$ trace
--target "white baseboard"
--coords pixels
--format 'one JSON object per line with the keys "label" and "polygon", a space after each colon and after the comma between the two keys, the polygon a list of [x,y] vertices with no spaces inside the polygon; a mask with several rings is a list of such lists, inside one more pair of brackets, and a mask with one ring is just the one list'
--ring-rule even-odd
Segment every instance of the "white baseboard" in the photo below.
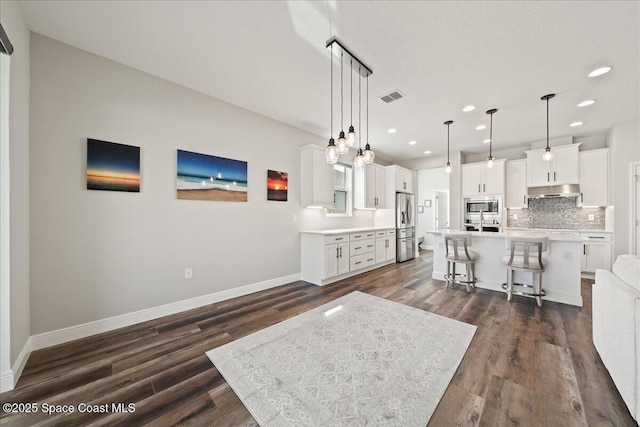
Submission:
{"label": "white baseboard", "polygon": [[13,365],[11,370],[4,372],[0,375],[0,393],[12,390],[20,377],[25,366],[32,349],[32,340],[30,336],[26,342]]}
{"label": "white baseboard", "polygon": [[226,300],[250,294],[300,280],[301,274],[298,273],[281,277],[218,292],[193,298],[116,316],[56,330],[36,335],[30,337],[31,349],[35,351],[41,349],[97,334],[155,319]]}

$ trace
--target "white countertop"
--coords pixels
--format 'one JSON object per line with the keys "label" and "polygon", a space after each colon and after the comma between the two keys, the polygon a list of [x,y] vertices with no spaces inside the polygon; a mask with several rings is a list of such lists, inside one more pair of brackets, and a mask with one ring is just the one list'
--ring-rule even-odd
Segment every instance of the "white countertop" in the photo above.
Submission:
{"label": "white countertop", "polygon": [[[506,236],[512,236],[525,235],[528,237],[532,237],[532,235],[538,235],[544,237],[548,237],[550,241],[571,241],[582,242],[583,239],[578,232],[550,232],[539,230],[530,230],[530,229],[523,232],[512,230],[508,230],[504,232],[469,232],[473,237],[484,238],[503,238]],[[461,230],[450,230],[446,231],[428,231],[429,234],[437,235],[446,234],[447,232],[456,233],[467,233],[467,231]]]}
{"label": "white countertop", "polygon": [[320,230],[301,230],[301,233],[329,235],[344,234],[362,232],[371,231],[388,230],[392,230],[396,227],[358,227],[356,228],[330,229]]}

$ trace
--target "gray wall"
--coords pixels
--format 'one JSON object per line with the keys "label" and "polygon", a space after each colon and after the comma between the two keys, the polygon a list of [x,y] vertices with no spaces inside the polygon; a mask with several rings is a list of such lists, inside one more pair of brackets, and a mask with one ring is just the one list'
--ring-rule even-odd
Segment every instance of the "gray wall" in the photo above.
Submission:
{"label": "gray wall", "polygon": [[631,252],[631,236],[630,221],[631,209],[630,204],[631,178],[630,163],[636,161],[640,161],[640,138],[639,121],[635,120],[616,124],[607,132],[606,143],[610,150],[610,181],[609,185],[610,191],[609,199],[614,208],[614,229],[615,235],[614,259],[619,255]]}
{"label": "gray wall", "polygon": [[[312,143],[324,145],[325,140],[275,121],[34,33],[32,37],[31,166],[32,245],[31,250],[31,334],[36,334],[292,274],[300,273],[300,236],[294,217],[300,210],[300,146]],[[176,148],[248,161],[249,191],[247,203],[176,200]],[[85,190],[86,137],[141,147],[141,194]],[[266,180],[267,168],[289,172],[289,202],[266,201]],[[193,267],[193,279],[184,281],[184,268]]]}
{"label": "gray wall", "polygon": [[[10,61],[9,139],[10,187],[9,205],[10,219],[10,262],[10,359],[12,366],[30,336],[29,311],[29,287],[30,279],[29,264],[30,240],[29,217],[30,213],[29,198],[29,146],[30,34],[18,3],[13,1],[1,1],[0,6],[1,22],[15,49]],[[6,337],[2,336],[4,346]],[[3,198],[2,203],[7,202]]]}

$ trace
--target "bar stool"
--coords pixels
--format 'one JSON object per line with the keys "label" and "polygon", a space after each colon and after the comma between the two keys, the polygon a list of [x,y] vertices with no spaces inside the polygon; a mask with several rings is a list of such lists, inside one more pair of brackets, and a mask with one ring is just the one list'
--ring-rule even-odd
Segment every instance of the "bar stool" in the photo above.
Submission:
{"label": "bar stool", "polygon": [[[468,293],[471,287],[475,287],[476,280],[475,275],[475,262],[477,255],[473,252],[468,250],[468,247],[471,246],[471,233],[444,234],[445,246],[445,255],[447,263],[447,271],[444,277],[447,288],[450,283],[465,285]],[[466,275],[456,274],[456,263],[461,263],[465,264],[466,270]],[[457,276],[464,276],[464,280],[455,278]]]}
{"label": "bar stool", "polygon": [[[542,307],[542,297],[546,295],[545,291],[542,288],[542,272],[544,272],[546,265],[546,260],[542,259],[542,254],[548,250],[548,237],[537,237],[507,236],[505,240],[507,248],[511,254],[502,258],[503,264],[507,266],[507,283],[502,284],[502,288],[506,290],[507,296],[507,301],[511,301],[514,294],[535,298],[537,305]],[[527,284],[514,283],[513,275],[515,271],[532,272],[532,285]],[[520,290],[514,290],[514,286],[518,286]]]}

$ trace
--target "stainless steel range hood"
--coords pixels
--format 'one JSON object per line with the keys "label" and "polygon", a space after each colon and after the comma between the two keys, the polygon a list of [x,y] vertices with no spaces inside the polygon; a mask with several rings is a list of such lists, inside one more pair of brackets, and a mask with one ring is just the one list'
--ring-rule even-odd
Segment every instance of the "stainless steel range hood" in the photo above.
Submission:
{"label": "stainless steel range hood", "polygon": [[547,186],[533,187],[528,187],[527,198],[538,198],[561,197],[576,197],[580,196],[580,189],[579,184],[568,184],[564,185]]}

